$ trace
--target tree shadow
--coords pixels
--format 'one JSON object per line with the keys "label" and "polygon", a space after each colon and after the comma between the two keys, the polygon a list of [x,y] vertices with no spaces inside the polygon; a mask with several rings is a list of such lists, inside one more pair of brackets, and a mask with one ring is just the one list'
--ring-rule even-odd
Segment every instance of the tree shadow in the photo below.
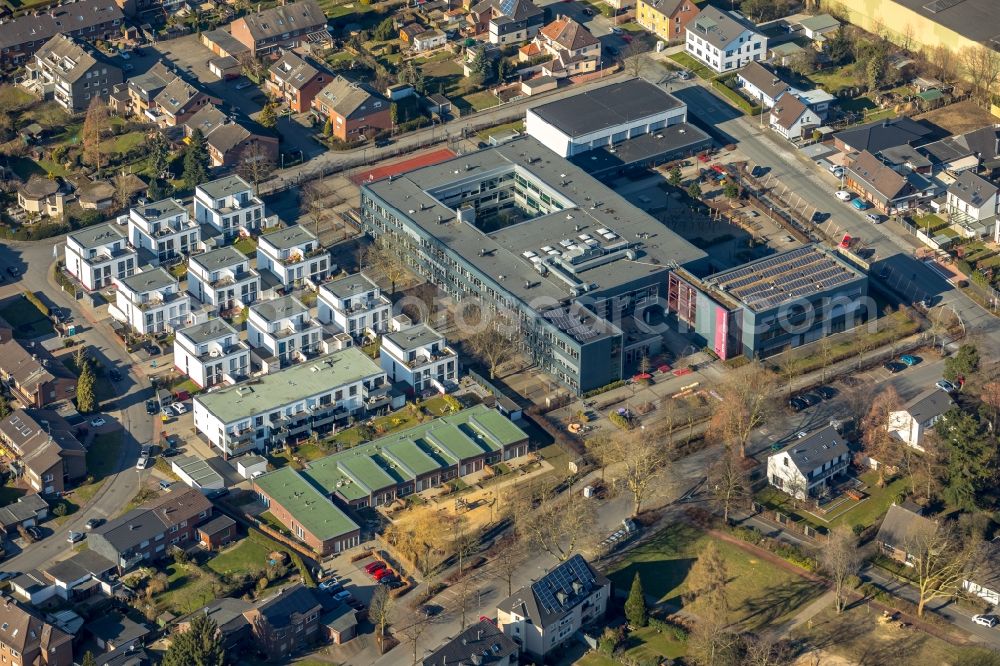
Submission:
{"label": "tree shadow", "polygon": [[818,593],[822,593],[822,588],[815,582],[803,580],[797,580],[788,582],[769,590],[759,596],[747,599],[737,610],[746,613],[739,621],[748,630],[758,630],[799,607],[816,597]]}
{"label": "tree shadow", "polygon": [[622,569],[613,573],[610,577],[614,582],[616,587],[627,592],[630,588],[636,572],[640,575],[646,597],[657,599],[659,604],[663,604],[674,607],[679,607],[683,605],[679,592],[666,599],[667,594],[677,590],[685,581],[694,563],[697,558],[683,558],[669,559],[665,558],[659,560],[638,562],[634,562]]}
{"label": "tree shadow", "polygon": [[880,635],[876,631],[875,616],[854,614],[848,614],[839,616],[813,627],[806,644],[814,649],[825,649],[837,646],[842,653],[846,647],[849,658],[859,666],[880,666],[886,664],[904,664],[908,659],[923,654],[928,637],[915,629],[905,628],[885,629],[894,632],[890,635]]}

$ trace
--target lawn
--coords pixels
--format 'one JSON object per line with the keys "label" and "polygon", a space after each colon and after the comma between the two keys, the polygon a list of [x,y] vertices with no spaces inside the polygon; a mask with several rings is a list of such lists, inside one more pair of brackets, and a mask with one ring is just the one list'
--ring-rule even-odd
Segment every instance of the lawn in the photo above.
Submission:
{"label": "lawn", "polygon": [[54,330],[50,321],[40,310],[23,295],[19,295],[6,307],[0,311],[0,316],[10,324],[20,336],[34,338],[53,333]]}
{"label": "lawn", "polygon": [[86,454],[88,475],[95,480],[91,483],[80,486],[74,490],[74,499],[78,505],[85,505],[98,491],[107,477],[116,471],[122,442],[122,432],[96,435]]}
{"label": "lawn", "polygon": [[6,84],[0,87],[0,110],[6,111],[19,108],[27,105],[35,101],[35,97],[20,87],[14,85]]}
{"label": "lawn", "polygon": [[876,102],[865,96],[860,96],[853,98],[842,98],[838,101],[838,105],[843,112],[848,112],[860,114],[865,114],[877,108]]}
{"label": "lawn", "polygon": [[877,472],[868,472],[859,476],[867,487],[867,498],[859,502],[851,501],[852,509],[835,509],[826,517],[812,513],[803,508],[796,509],[789,496],[769,486],[758,493],[755,499],[767,507],[796,517],[819,529],[827,529],[843,524],[850,526],[861,525],[865,527],[873,525],[888,509],[891,504],[906,488],[908,481],[906,477],[897,478],[888,483],[882,488],[877,487]]}
{"label": "lawn", "polygon": [[927,233],[933,233],[948,226],[948,223],[940,217],[934,214],[926,214],[913,218],[913,223],[918,229]]}
{"label": "lawn", "polygon": [[495,127],[483,130],[476,134],[481,141],[488,142],[490,137],[495,135],[507,133],[512,131],[523,132],[526,123],[522,120],[518,120],[513,122],[502,124]]}
{"label": "lawn", "polygon": [[[753,630],[776,622],[820,594],[822,590],[814,584],[768,562],[754,557],[747,551],[735,545],[715,540],[715,545],[725,561],[730,581],[727,587],[730,608],[729,621],[740,624],[742,629]],[[685,581],[700,552],[712,539],[708,534],[694,527],[683,524],[674,524],[655,535],[653,539],[629,552],[624,561],[615,564],[609,575],[618,589],[629,589],[635,574],[640,573],[646,594],[650,599],[667,605],[668,610],[684,609],[697,615],[701,607],[700,599],[686,605],[682,597],[686,589]]]}
{"label": "lawn", "polygon": [[691,71],[696,75],[705,80],[710,80],[718,76],[711,68],[697,60],[685,52],[682,51],[671,55],[668,57],[673,60],[683,67]]}
{"label": "lawn", "polygon": [[233,243],[233,247],[245,255],[249,258],[253,258],[256,254],[257,250],[257,243],[252,237],[241,237]]}
{"label": "lawn", "polygon": [[461,98],[469,108],[476,112],[499,105],[500,101],[496,95],[488,91],[484,91],[468,94]]}
{"label": "lawn", "polygon": [[248,573],[264,570],[267,565],[267,556],[273,551],[281,548],[279,543],[267,540],[263,537],[252,534],[251,535],[217,555],[207,563],[207,567],[219,574]]}
{"label": "lawn", "polygon": [[184,279],[188,271],[187,264],[186,262],[178,262],[169,267],[168,272],[175,278],[179,280]]}
{"label": "lawn", "polygon": [[178,615],[188,614],[203,607],[216,597],[213,587],[213,580],[209,577],[202,574],[196,566],[171,563],[164,568],[168,576],[169,589],[155,597],[157,605]]}
{"label": "lawn", "polygon": [[144,143],[146,139],[145,134],[141,132],[129,132],[112,138],[102,142],[102,146],[103,150],[113,154],[123,154],[136,147]]}
{"label": "lawn", "polygon": [[833,94],[837,94],[841,89],[855,87],[858,85],[858,80],[852,63],[844,66],[820,70],[810,74],[808,78],[816,85]]}

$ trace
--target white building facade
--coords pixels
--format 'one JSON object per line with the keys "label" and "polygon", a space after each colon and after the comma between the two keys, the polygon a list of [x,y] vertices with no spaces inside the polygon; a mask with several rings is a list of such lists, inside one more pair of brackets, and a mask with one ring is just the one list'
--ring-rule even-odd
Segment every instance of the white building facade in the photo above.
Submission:
{"label": "white building facade", "polygon": [[358,273],[329,281],[320,287],[317,302],[317,319],[324,324],[332,324],[356,339],[366,334],[375,335],[384,333],[388,328],[392,305],[388,297],[384,296],[377,284],[361,273]]}
{"label": "white building facade", "polygon": [[205,388],[222,384],[234,384],[250,375],[250,347],[240,339],[239,332],[223,319],[213,319],[206,322],[181,329],[176,332],[174,343],[174,366],[180,372],[186,375],[200,387]]}
{"label": "white building facade", "polygon": [[223,312],[255,303],[260,292],[260,275],[250,267],[249,259],[231,245],[190,257],[188,269],[188,292],[203,304],[212,306],[218,311]]}
{"label": "white building facade", "polygon": [[117,289],[115,305],[135,332],[141,335],[169,332],[183,327],[192,321],[191,298],[187,293],[181,291],[177,280],[163,268],[156,268],[113,281]]}
{"label": "white building facade", "polygon": [[137,253],[129,244],[125,234],[114,224],[101,224],[72,233],[67,236],[64,252],[64,259],[66,270],[81,283],[86,290],[91,291],[110,286],[114,278],[124,278],[132,275],[137,269]]}
{"label": "white building facade", "polygon": [[276,276],[281,284],[288,289],[301,286],[307,281],[317,283],[327,278],[331,269],[329,252],[323,248],[314,234],[301,226],[295,226],[271,231],[261,235],[258,240],[257,261],[257,270],[261,272],[267,270]]}
{"label": "white building facade", "polygon": [[267,227],[264,203],[254,192],[254,188],[238,175],[231,175],[196,187],[194,201],[194,218],[198,224],[208,224],[222,234],[223,240],[227,241],[239,235],[242,230],[257,233]]}
{"label": "white building facade", "polygon": [[763,60],[766,56],[768,39],[755,30],[753,25],[747,21],[730,13],[707,5],[686,27],[686,37],[685,48],[686,52],[719,74],[730,72],[745,66],[749,62]]}
{"label": "white building facade", "polygon": [[145,249],[152,253],[159,262],[167,262],[187,255],[200,248],[200,228],[190,217],[187,210],[175,199],[166,199],[158,202],[136,206],[130,209],[128,219],[128,235],[130,243],[137,249]]}
{"label": "white building facade", "polygon": [[323,326],[319,321],[311,317],[309,309],[294,296],[286,296],[255,304],[250,307],[247,322],[247,339],[250,345],[267,356],[275,357],[283,365],[305,360],[320,352],[320,344],[323,338]]}
{"label": "white building facade", "polygon": [[445,338],[435,330],[424,324],[419,324],[409,328],[382,336],[380,350],[380,363],[390,381],[408,383],[417,395],[429,389],[442,393],[447,392],[448,385],[456,382],[458,377],[458,357],[455,351],[447,345]]}

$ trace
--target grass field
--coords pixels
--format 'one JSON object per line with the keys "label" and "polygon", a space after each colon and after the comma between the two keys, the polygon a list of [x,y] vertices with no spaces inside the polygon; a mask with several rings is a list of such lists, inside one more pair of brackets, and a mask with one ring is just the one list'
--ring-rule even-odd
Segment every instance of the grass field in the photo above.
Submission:
{"label": "grass field", "polygon": [[831,68],[817,71],[809,75],[809,79],[818,86],[833,94],[845,88],[850,88],[858,86],[858,78],[853,64],[849,64],[841,67]]}
{"label": "grass field", "polygon": [[[729,620],[747,630],[754,630],[776,622],[820,594],[822,590],[812,583],[763,560],[754,558],[751,554],[735,545],[716,540],[715,544],[726,563],[730,581],[727,587],[729,598]],[[629,589],[636,572],[640,574],[645,592],[650,599],[666,605],[671,610],[681,608],[697,615],[700,609],[700,599],[686,605],[682,597],[686,589],[686,579],[699,554],[712,539],[708,534],[696,528],[682,524],[675,524],[662,531],[651,540],[630,552],[624,561],[615,565],[610,576],[618,589]]]}
{"label": "grass field", "polygon": [[591,652],[575,662],[579,666],[614,666],[621,663],[659,663],[665,659],[675,659],[683,656],[686,652],[686,644],[675,640],[669,635],[665,633],[660,633],[651,627],[647,627],[628,633],[624,654],[625,662],[617,661],[597,652]]}
{"label": "grass field", "polygon": [[204,606],[215,598],[212,579],[203,575],[195,565],[171,563],[164,568],[168,576],[169,589],[155,597],[157,605],[176,614],[182,615],[193,612]]}
{"label": "grass field", "polygon": [[22,295],[18,295],[7,307],[0,310],[0,316],[12,326],[20,337],[34,338],[53,333],[54,330],[50,321],[35,305]]}
{"label": "grass field", "polygon": [[524,132],[525,124],[523,120],[514,121],[514,122],[504,124],[478,132],[477,135],[481,141],[488,141],[491,136],[512,131]]}
{"label": "grass field", "polygon": [[669,58],[685,68],[691,71],[696,75],[703,79],[708,80],[714,79],[717,75],[711,68],[697,60],[685,52],[682,51],[671,55],[670,54]]}
{"label": "grass field", "polygon": [[96,436],[86,454],[88,474],[95,480],[91,483],[78,487],[74,492],[75,504],[84,505],[93,497],[103,484],[106,478],[116,470],[122,443],[122,432],[116,432]]}
{"label": "grass field", "polygon": [[267,555],[281,545],[276,542],[268,542],[262,537],[252,535],[217,555],[207,563],[207,567],[219,574],[248,573],[264,570],[267,565]]}
{"label": "grass field", "polygon": [[253,238],[247,237],[243,237],[236,240],[232,246],[249,258],[253,258],[256,254],[257,250],[257,243]]}
{"label": "grass field", "polygon": [[468,94],[461,98],[469,108],[476,112],[499,105],[500,101],[498,97],[491,92],[485,91]]}

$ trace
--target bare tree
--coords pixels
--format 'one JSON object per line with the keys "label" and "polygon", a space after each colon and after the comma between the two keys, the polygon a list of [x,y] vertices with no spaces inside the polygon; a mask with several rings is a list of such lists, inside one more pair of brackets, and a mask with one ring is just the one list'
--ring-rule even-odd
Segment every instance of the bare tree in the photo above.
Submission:
{"label": "bare tree", "polygon": [[129,206],[133,192],[130,182],[131,178],[127,174],[121,173],[113,177],[112,182],[114,189],[113,203],[115,211],[121,211]]}
{"label": "bare tree", "polygon": [[489,368],[490,378],[495,379],[498,367],[513,356],[515,351],[515,341],[506,331],[506,327],[494,323],[490,323],[481,327],[467,339],[474,354],[482,359]]}
{"label": "bare tree", "polygon": [[744,465],[745,459],[739,456],[737,451],[732,446],[725,446],[722,455],[713,463],[708,472],[708,482],[713,502],[722,509],[724,520],[728,525],[730,511],[748,498],[750,487],[749,478]]}
{"label": "bare tree", "polygon": [[788,351],[781,355],[779,362],[779,367],[780,373],[785,382],[786,395],[790,395],[792,390],[792,381],[798,376],[803,373],[799,370],[803,367],[805,359],[790,351]]}
{"label": "bare tree", "polygon": [[931,60],[936,70],[937,76],[946,82],[954,79],[956,66],[954,53],[948,45],[944,44],[939,44],[932,49],[931,56]]}
{"label": "bare tree", "polygon": [[412,666],[418,666],[419,643],[421,638],[434,622],[434,618],[419,611],[406,610],[405,612],[397,613],[392,624],[395,633],[411,646],[412,654]]}
{"label": "bare tree", "polygon": [[625,70],[631,77],[640,78],[648,63],[648,57],[641,47],[639,40],[634,40],[628,44],[622,52],[622,59]]}
{"label": "bare tree", "polygon": [[390,292],[395,294],[397,284],[405,278],[409,273],[403,254],[403,248],[391,238],[381,234],[368,247],[365,257],[365,263],[381,274],[390,281],[391,287]]}
{"label": "bare tree", "polygon": [[955,314],[952,310],[941,307],[932,310],[928,313],[927,317],[930,322],[930,327],[929,332],[932,338],[932,347],[937,347],[939,344],[943,352],[950,333],[958,324],[958,320]]}
{"label": "bare tree", "polygon": [[491,568],[499,578],[505,582],[507,587],[507,597],[513,594],[512,584],[514,576],[521,571],[528,557],[528,553],[524,542],[514,534],[508,534],[497,540],[492,550]]}
{"label": "bare tree", "polygon": [[273,172],[276,166],[270,154],[259,141],[253,141],[241,152],[238,173],[253,185],[255,194],[259,195],[259,187]]}
{"label": "bare tree", "polygon": [[255,79],[259,80],[266,71],[262,62],[255,55],[252,51],[248,51],[237,56],[243,74]]}
{"label": "bare tree", "polygon": [[865,454],[870,458],[877,461],[878,487],[884,487],[886,467],[895,465],[899,459],[899,453],[902,442],[893,436],[889,430],[891,414],[901,409],[902,404],[897,392],[893,386],[889,386],[876,395],[862,423],[862,441]]}
{"label": "bare tree", "polygon": [[[520,506],[515,509],[521,516],[518,527],[527,544],[537,547],[560,562],[565,561],[591,541],[595,533],[595,513],[593,503],[579,501],[577,497],[552,493],[547,493],[543,498],[533,501],[528,497],[519,498]],[[537,505],[534,509],[530,507],[537,501]]]}
{"label": "bare tree", "polygon": [[367,613],[369,619],[377,628],[378,636],[385,637],[385,630],[393,610],[395,600],[391,597],[388,586],[383,585],[377,585],[369,603],[369,607]]}
{"label": "bare tree", "polygon": [[842,524],[832,530],[826,543],[820,551],[820,564],[834,584],[836,613],[840,614],[846,607],[846,590],[848,578],[858,573],[862,560],[856,537],[847,526]]}
{"label": "bare tree", "polygon": [[742,457],[746,457],[746,448],[753,430],[765,422],[774,405],[773,397],[777,384],[777,377],[757,360],[732,372],[718,388],[720,399],[715,408],[709,429],[724,442],[736,445]]}
{"label": "bare tree", "polygon": [[670,470],[671,451],[669,446],[657,437],[651,437],[640,431],[634,431],[600,439],[601,445],[593,451],[606,469],[613,485],[627,491],[633,498],[633,517],[639,515],[644,501],[650,498],[654,492],[663,492],[671,485]]}
{"label": "bare tree", "polygon": [[966,74],[973,86],[973,95],[982,106],[988,106],[992,95],[992,89],[1000,73],[1000,53],[984,45],[978,45],[964,48],[961,53],[961,61]]}
{"label": "bare tree", "polygon": [[713,541],[708,541],[699,554],[690,571],[686,580],[687,590],[684,596],[688,604],[700,599],[706,607],[715,613],[725,616],[729,609],[729,599],[727,587],[729,580],[728,568],[724,559]]}
{"label": "bare tree", "polygon": [[746,633],[743,637],[743,645],[744,659],[741,666],[786,666],[794,661],[794,657],[791,647],[788,643],[776,640],[766,633],[754,637]]}
{"label": "bare tree", "polygon": [[949,598],[960,591],[964,580],[974,575],[974,571],[981,562],[982,547],[980,541],[966,536],[960,535],[948,526],[939,526],[934,530],[927,529],[918,532],[910,537],[903,545],[911,564],[919,596],[917,607],[917,615],[922,617],[927,604],[937,599]]}
{"label": "bare tree", "polygon": [[103,149],[101,143],[103,136],[109,126],[109,113],[103,98],[95,96],[90,104],[83,124],[81,140],[83,148],[83,159],[99,172],[102,164]]}
{"label": "bare tree", "polygon": [[980,398],[989,411],[991,427],[996,430],[998,423],[998,417],[1000,417],[1000,381],[992,381],[984,384],[980,394]]}
{"label": "bare tree", "polygon": [[479,545],[479,536],[477,531],[470,529],[468,519],[463,516],[458,516],[452,527],[451,549],[458,559],[458,566],[459,576],[464,573],[465,558],[475,552]]}
{"label": "bare tree", "polygon": [[699,666],[736,666],[740,640],[738,635],[730,628],[727,619],[721,614],[699,615],[687,642],[687,657]]}

